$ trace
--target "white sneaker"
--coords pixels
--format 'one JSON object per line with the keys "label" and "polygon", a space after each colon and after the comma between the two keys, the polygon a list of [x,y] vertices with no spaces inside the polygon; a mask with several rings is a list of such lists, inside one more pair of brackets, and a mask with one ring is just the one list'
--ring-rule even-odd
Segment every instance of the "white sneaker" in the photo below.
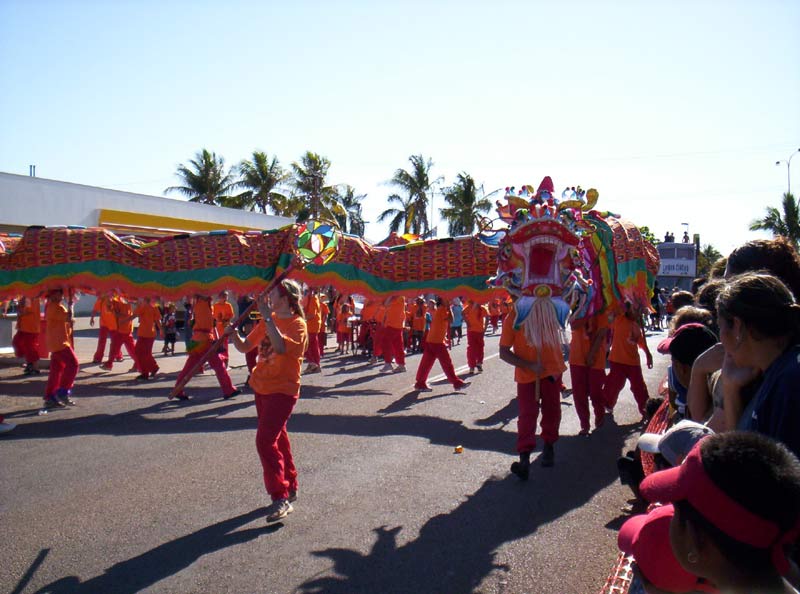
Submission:
{"label": "white sneaker", "polygon": [[400,365],[394,369],[395,374],[396,373],[401,372],[406,372],[407,370],[406,366],[404,365]]}
{"label": "white sneaker", "polygon": [[0,422],[0,434],[9,432],[13,430],[16,426],[16,424],[9,422]]}
{"label": "white sneaker", "polygon": [[392,372],[394,368],[391,364],[392,363],[385,363],[381,369],[380,371],[383,373]]}
{"label": "white sneaker", "polygon": [[275,522],[285,518],[291,513],[293,512],[293,507],[287,498],[274,501],[267,509],[266,523],[270,523]]}

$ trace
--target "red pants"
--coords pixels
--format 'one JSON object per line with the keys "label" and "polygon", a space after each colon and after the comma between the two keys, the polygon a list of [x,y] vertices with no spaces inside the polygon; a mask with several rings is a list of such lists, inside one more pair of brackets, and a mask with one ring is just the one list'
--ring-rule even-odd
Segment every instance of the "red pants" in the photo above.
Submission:
{"label": "red pants", "polygon": [[570,365],[570,371],[575,409],[580,423],[581,430],[589,431],[590,427],[589,401],[591,401],[595,419],[595,426],[602,424],[605,413],[605,402],[603,391],[605,376],[604,370],[591,368],[586,366]]}
{"label": "red pants", "polygon": [[121,356],[122,347],[124,345],[129,356],[130,356],[134,363],[136,370],[141,371],[135,350],[135,346],[133,338],[131,334],[123,334],[117,331],[111,331],[111,343],[109,357],[106,363],[109,366],[113,366],[113,362]]}
{"label": "red pants", "polygon": [[374,328],[373,341],[373,357],[382,357],[383,351],[383,337],[384,327],[380,324],[376,324]]}
{"label": "red pants", "polygon": [[326,341],[325,332],[321,332],[317,334],[319,351],[319,354],[320,360],[324,354],[325,342]]}
{"label": "red pants", "polygon": [[273,501],[289,497],[289,491],[297,491],[297,472],[294,464],[286,426],[298,397],[277,393],[263,395],[256,392],[255,399],[258,421],[256,436],[256,446],[262,465],[265,488]]}
{"label": "red pants", "polygon": [[472,369],[480,364],[482,367],[484,356],[484,331],[467,331],[467,350],[466,352],[468,367]]}
{"label": "red pants", "polygon": [[[235,390],[230,377],[225,367],[225,364],[219,352],[215,352],[206,360],[214,371],[221,387],[224,395],[232,394]],[[176,381],[176,385],[181,382],[188,373],[210,348],[213,343],[207,341],[204,347],[199,347],[189,354],[187,360]]]}
{"label": "red pants", "polygon": [[109,337],[112,332],[106,326],[100,325],[99,330],[98,342],[97,347],[95,353],[93,357],[93,362],[97,363],[102,361],[104,355],[107,338]]}
{"label": "red pants", "polygon": [[320,358],[319,333],[308,333],[308,345],[305,354],[305,359],[308,363],[312,363],[318,365],[320,364]]}
{"label": "red pants", "polygon": [[25,359],[27,364],[35,364],[40,358],[38,351],[39,349],[39,334],[20,331],[17,331],[12,340],[15,356]]}
{"label": "red pants", "polygon": [[490,323],[493,329],[493,331],[497,331],[500,317],[499,315],[492,315],[494,316],[490,316]]}
{"label": "red pants", "polygon": [[68,396],[73,386],[79,368],[79,364],[76,356],[72,348],[68,347],[50,354],[50,366],[47,385],[46,387],[45,398],[52,398],[57,394],[60,396]]}
{"label": "red pants", "polygon": [[456,387],[460,387],[464,382],[456,375],[453,364],[448,351],[444,344],[437,344],[425,342],[423,346],[423,352],[416,375],[416,385],[421,386],[425,384],[435,361],[438,360],[448,380]]}
{"label": "red pants", "polygon": [[517,397],[519,409],[518,426],[518,434],[516,448],[518,453],[525,453],[533,451],[536,446],[536,425],[541,405],[541,436],[543,441],[548,444],[553,444],[558,440],[561,416],[560,397],[561,376],[551,376],[540,379],[540,401],[537,401],[535,393],[535,382],[517,384]]}
{"label": "red pants", "polygon": [[606,379],[604,389],[604,401],[607,408],[613,409],[617,402],[620,392],[624,388],[626,380],[629,380],[632,393],[636,402],[640,413],[644,416],[646,402],[649,397],[648,390],[643,378],[642,369],[640,365],[627,365],[611,361],[609,374]]}
{"label": "red pants", "polygon": [[394,358],[398,365],[405,365],[405,356],[403,338],[403,329],[390,327],[386,326],[383,332],[383,357],[385,363],[390,364]]}
{"label": "red pants", "polygon": [[145,375],[149,375],[156,372],[159,368],[152,354],[152,350],[155,339],[154,337],[143,337],[139,336],[135,344],[135,361],[137,362],[140,373]]}
{"label": "red pants", "polygon": [[248,373],[252,373],[257,363],[258,351],[258,346],[246,352],[245,356]]}

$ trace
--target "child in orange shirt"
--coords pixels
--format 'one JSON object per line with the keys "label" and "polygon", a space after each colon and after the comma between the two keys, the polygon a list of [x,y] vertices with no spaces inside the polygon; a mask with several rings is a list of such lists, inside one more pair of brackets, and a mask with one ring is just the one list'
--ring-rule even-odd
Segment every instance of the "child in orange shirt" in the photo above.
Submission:
{"label": "child in orange shirt", "polygon": [[318,336],[319,352],[320,360],[324,355],[324,351],[327,340],[327,335],[326,330],[328,327],[328,320],[330,313],[330,307],[325,299],[320,299],[320,318],[321,316],[320,329]]}
{"label": "child in orange shirt", "polygon": [[[99,314],[100,322],[97,347],[93,359],[93,363],[102,363],[105,350],[106,343],[117,329],[116,316],[114,306],[116,299],[112,292],[99,296],[95,303],[90,319],[90,326],[94,327],[95,322],[94,319],[96,314]],[[118,362],[122,360],[120,355]]]}
{"label": "child in orange shirt", "polygon": [[305,354],[305,358],[307,366],[304,372],[305,374],[321,373],[321,366],[319,336],[322,326],[322,320],[321,305],[319,297],[314,289],[308,289],[304,298],[303,307],[307,326],[308,338],[308,347]]}
{"label": "child in orange shirt", "polygon": [[484,358],[484,348],[485,344],[484,339],[486,320],[489,314],[486,306],[475,301],[470,301],[463,313],[467,328],[467,362],[469,367],[470,373],[474,373],[476,367],[479,373],[483,371],[482,366]]}
{"label": "child in orange shirt", "polygon": [[258,422],[256,445],[261,462],[265,487],[273,502],[267,509],[267,522],[274,522],[284,518],[293,511],[292,502],[297,499],[298,480],[287,431],[287,423],[299,396],[302,361],[308,342],[307,328],[301,303],[301,291],[299,285],[289,280],[284,280],[258,303],[262,319],[245,340],[230,325],[226,330],[239,352],[246,352],[256,345],[260,345],[258,362],[250,378],[250,384],[254,391]]}
{"label": "child in orange shirt", "polygon": [[121,353],[123,345],[133,361],[133,365],[129,372],[141,372],[135,351],[135,346],[133,336],[133,308],[125,296],[119,296],[113,302],[113,309],[115,316],[115,329],[111,333],[111,343],[108,360],[99,366],[105,370],[112,370],[114,361],[122,360]]}
{"label": "child in orange shirt", "polygon": [[343,303],[339,313],[337,316],[337,322],[336,326],[337,330],[337,348],[336,352],[343,354],[347,351],[347,347],[350,336],[350,329],[348,320],[350,316],[350,307],[347,303]]}
{"label": "child in orange shirt", "polygon": [[[235,313],[232,305],[228,300],[228,295],[227,291],[221,291],[218,297],[218,301],[213,304],[212,309],[212,313],[214,317],[217,335],[222,337],[226,326],[234,319]],[[227,338],[224,338],[221,345],[222,357],[227,369],[229,360],[228,343]]]}
{"label": "child in orange shirt", "polygon": [[603,425],[605,413],[603,387],[605,381],[606,347],[608,328],[608,315],[604,313],[586,319],[576,320],[571,323],[572,333],[569,356],[569,365],[575,408],[580,424],[580,436],[589,436],[590,420],[589,402],[591,402],[595,420],[595,429]]}
{"label": "child in orange shirt", "polygon": [[411,352],[414,353],[422,352],[423,348],[423,338],[426,326],[426,310],[424,298],[420,296],[415,299],[415,302],[412,311],[411,334]]}
{"label": "child in orange shirt", "polygon": [[639,347],[645,352],[646,362],[649,369],[653,368],[653,359],[648,347],[638,313],[630,302],[626,301],[622,312],[614,318],[612,328],[613,336],[609,356],[610,368],[603,391],[606,412],[612,413],[622,388],[624,388],[626,381],[630,381],[631,390],[643,419],[646,415],[645,405],[649,397],[647,386],[644,381],[638,351]]}
{"label": "child in orange shirt", "polygon": [[445,345],[446,338],[449,331],[452,315],[449,307],[441,298],[437,296],[435,309],[432,316],[431,325],[426,337],[423,354],[416,375],[415,389],[419,391],[431,391],[431,387],[427,383],[428,376],[432,368],[434,361],[438,360],[446,376],[457,391],[464,388],[469,384],[456,375],[454,367],[448,351]]}
{"label": "child in orange shirt", "polygon": [[160,311],[156,305],[152,303],[150,298],[146,297],[139,304],[132,315],[139,318],[139,325],[137,331],[137,338],[134,349],[141,374],[135,379],[140,380],[146,380],[155,376],[159,368],[152,354],[152,350],[155,339],[161,332],[161,316]]}
{"label": "child in orange shirt", "polygon": [[495,299],[490,302],[488,307],[489,317],[490,323],[492,327],[492,335],[497,331],[501,312],[500,303],[499,299]]}
{"label": "child in orange shirt", "polygon": [[39,336],[41,328],[41,303],[39,298],[30,298],[24,297],[19,303],[18,307],[17,330],[13,338],[12,343],[16,356],[25,359],[26,363],[24,370],[24,375],[39,374],[40,372],[36,365],[39,359]]}
{"label": "child in orange shirt", "polygon": [[[394,295],[387,298],[384,304],[386,308],[385,312],[383,338],[383,353],[384,365],[380,371],[384,372],[406,372],[403,338],[403,331],[405,324],[405,310],[406,306],[404,297]],[[392,365],[393,358],[399,366],[395,370]]]}
{"label": "child in orange shirt", "polygon": [[44,399],[45,408],[62,407],[76,404],[71,398],[72,390],[79,366],[78,361],[69,339],[72,322],[72,313],[63,304],[63,290],[57,289],[49,292],[45,313],[47,346],[50,353],[50,367]]}

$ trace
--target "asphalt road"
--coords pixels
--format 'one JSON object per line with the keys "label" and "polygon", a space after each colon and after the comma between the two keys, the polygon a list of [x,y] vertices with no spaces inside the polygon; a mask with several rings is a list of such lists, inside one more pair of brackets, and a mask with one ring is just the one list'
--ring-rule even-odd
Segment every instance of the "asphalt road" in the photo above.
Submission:
{"label": "asphalt road", "polygon": [[[497,359],[498,335],[487,337],[485,373],[469,377],[471,386],[454,393],[435,364],[432,374],[433,393],[419,394],[411,390],[419,355],[409,356],[406,374],[383,374],[365,359],[325,354],[323,375],[307,376],[288,428],[301,483],[294,513],[281,523],[266,526],[263,511],[268,502],[254,445],[255,412],[250,391],[224,402],[213,374],[197,377],[188,388],[194,400],[182,405],[165,398],[185,357],[158,357],[163,376],[145,384],[136,383],[127,360],[110,373],[84,363],[75,387],[76,407],[38,416],[46,375],[28,379],[15,367],[0,368],[0,410],[19,427],[0,438],[0,525],[2,532],[0,591],[17,593],[250,592],[598,593],[617,556],[616,534],[629,493],[617,480],[615,460],[640,432],[639,416],[628,388],[622,393],[613,420],[588,438],[580,436],[571,397],[562,398],[563,417],[554,468],[541,468],[534,459],[530,480],[524,484],[508,472],[515,455],[516,409],[512,368]],[[82,319],[76,331],[79,360],[90,360],[96,339]],[[645,375],[652,394],[665,370],[667,359],[656,354],[656,368]],[[234,382],[244,383],[243,358],[237,353],[232,357]],[[465,364],[466,339],[451,351],[457,369]],[[652,352],[663,333],[649,337]]]}

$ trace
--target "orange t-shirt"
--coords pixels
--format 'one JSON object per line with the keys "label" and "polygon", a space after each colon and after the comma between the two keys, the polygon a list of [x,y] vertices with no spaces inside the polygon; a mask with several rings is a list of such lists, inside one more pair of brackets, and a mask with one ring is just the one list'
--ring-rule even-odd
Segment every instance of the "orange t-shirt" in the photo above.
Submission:
{"label": "orange t-shirt", "polygon": [[381,304],[376,304],[375,309],[374,315],[374,319],[380,327],[385,325],[385,318],[386,308]]}
{"label": "orange t-shirt", "polygon": [[71,347],[68,335],[68,311],[64,304],[48,302],[45,310],[46,328],[46,344],[49,352],[54,353],[65,349]]}
{"label": "orange t-shirt", "polygon": [[426,311],[424,305],[421,309],[415,306],[412,313],[412,330],[419,332],[424,332],[426,323]]}
{"label": "orange t-shirt", "polygon": [[18,330],[22,332],[37,334],[40,332],[40,323],[41,315],[40,311],[41,305],[39,298],[31,299],[31,305],[20,311],[18,319]]}
{"label": "orange t-shirt", "polygon": [[117,331],[117,322],[115,310],[116,297],[105,297],[100,299],[96,302],[94,311],[99,310],[100,318],[100,326],[113,331]]}
{"label": "orange t-shirt", "polygon": [[283,337],[286,349],[283,354],[276,353],[270,345],[264,320],[260,320],[247,337],[248,346],[259,345],[258,362],[251,375],[249,384],[257,394],[263,395],[277,393],[299,397],[301,368],[308,341],[307,325],[304,319],[299,316],[293,316],[289,318],[279,318],[273,315],[273,319],[278,330]]}
{"label": "orange t-shirt", "polygon": [[309,334],[318,334],[321,330],[322,320],[320,298],[316,295],[312,294],[308,296],[308,297],[304,306],[304,312],[306,317],[307,329]]}
{"label": "orange t-shirt", "polygon": [[330,313],[330,309],[326,301],[320,301],[320,316],[321,320],[320,331],[321,333],[326,325],[328,317]]}
{"label": "orange t-shirt", "polygon": [[161,315],[159,309],[154,304],[141,303],[133,314],[139,317],[139,324],[137,332],[138,337],[143,338],[154,338],[156,335],[157,322],[160,327],[160,321]]}
{"label": "orange t-shirt", "polygon": [[386,308],[385,321],[385,326],[390,328],[403,329],[405,325],[405,298],[401,296],[393,299]]}
{"label": "orange t-shirt", "polygon": [[444,306],[436,308],[432,315],[431,324],[426,338],[426,342],[434,344],[444,344],[447,331],[449,327],[450,312],[448,307]]}
{"label": "orange t-shirt", "polygon": [[368,301],[363,307],[361,313],[361,321],[371,321],[375,320],[375,316],[377,309],[377,304],[373,301]]}
{"label": "orange t-shirt", "polygon": [[350,312],[340,312],[337,317],[337,332],[342,333],[349,332],[349,325],[348,321],[350,316]]}
{"label": "orange t-shirt", "polygon": [[640,326],[635,320],[631,320],[623,314],[619,314],[613,322],[613,337],[609,357],[609,361],[626,365],[639,366],[640,362],[638,351],[639,346],[644,346],[644,338]]}
{"label": "orange t-shirt", "polygon": [[131,318],[126,320],[122,318],[130,318],[133,314],[132,305],[126,301],[124,302],[120,300],[116,301],[114,306],[117,318],[116,323],[117,331],[124,335],[128,335],[132,333],[133,329],[133,322]]}
{"label": "orange t-shirt", "polygon": [[215,302],[212,307],[212,312],[216,325],[217,332],[221,336],[224,331],[225,327],[234,317],[234,310],[232,304],[226,301],[227,302]]}
{"label": "orange t-shirt", "polygon": [[193,310],[193,314],[194,324],[193,328],[192,341],[199,342],[209,342],[214,340],[214,335],[213,331],[215,324],[211,306],[206,299],[198,299],[195,304]]}
{"label": "orange t-shirt", "polygon": [[463,311],[463,316],[466,322],[468,332],[483,332],[485,328],[485,318],[489,315],[485,305],[480,305],[476,308],[472,303]]}
{"label": "orange t-shirt", "polygon": [[[520,383],[530,383],[536,381],[537,377],[540,379],[561,374],[566,370],[561,345],[555,345],[542,350],[540,362],[542,366],[542,372],[538,375],[533,371],[526,368],[515,367],[515,382]],[[503,324],[499,345],[503,347],[510,347],[515,355],[528,361],[538,361],[538,350],[528,343],[522,330],[515,330],[512,322]]]}
{"label": "orange t-shirt", "polygon": [[[569,364],[579,366],[587,366],[586,360],[592,345],[594,338],[598,332],[608,328],[608,316],[605,314],[599,314],[572,327],[572,338],[570,344]],[[589,368],[604,370],[606,365],[606,345],[602,344],[597,350],[593,361],[590,362]]]}

